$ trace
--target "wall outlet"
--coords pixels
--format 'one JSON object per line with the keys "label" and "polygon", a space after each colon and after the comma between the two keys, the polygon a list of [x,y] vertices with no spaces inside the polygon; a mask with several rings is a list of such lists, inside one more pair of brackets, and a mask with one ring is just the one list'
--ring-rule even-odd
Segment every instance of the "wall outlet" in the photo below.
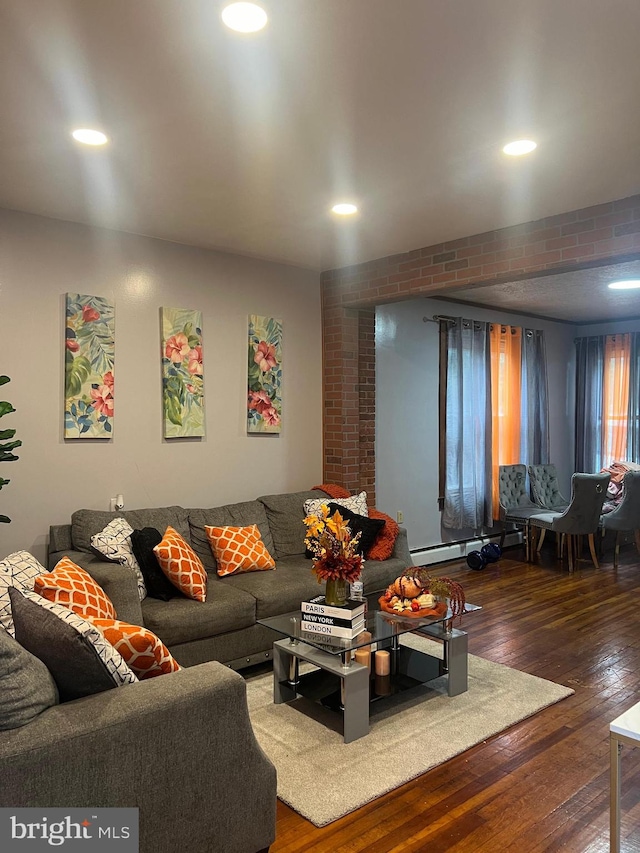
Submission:
{"label": "wall outlet", "polygon": [[397,522],[400,524],[402,524],[404,520],[404,515],[402,511],[397,511]]}
{"label": "wall outlet", "polygon": [[115,513],[116,509],[117,497],[112,497],[110,500],[110,511]]}

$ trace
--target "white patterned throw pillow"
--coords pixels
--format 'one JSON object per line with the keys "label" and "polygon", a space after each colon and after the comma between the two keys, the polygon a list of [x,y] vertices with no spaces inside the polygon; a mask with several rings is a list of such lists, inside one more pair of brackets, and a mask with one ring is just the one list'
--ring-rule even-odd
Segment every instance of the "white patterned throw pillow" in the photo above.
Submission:
{"label": "white patterned throw pillow", "polygon": [[366,492],[363,491],[356,495],[346,498],[336,499],[329,497],[325,497],[317,499],[310,499],[304,502],[304,507],[305,515],[318,515],[320,511],[320,506],[332,503],[347,508],[360,515],[368,517],[367,496]]}
{"label": "white patterned throw pillow", "polygon": [[92,547],[110,560],[129,567],[133,569],[136,575],[139,597],[141,601],[146,597],[147,591],[141,569],[132,549],[131,536],[133,529],[124,518],[119,517],[112,520],[102,531],[91,538]]}
{"label": "white patterned throw pillow", "polygon": [[26,551],[19,551],[11,554],[0,562],[0,624],[11,636],[15,636],[9,594],[9,587],[25,588],[33,591],[35,578],[47,571],[32,554]]}

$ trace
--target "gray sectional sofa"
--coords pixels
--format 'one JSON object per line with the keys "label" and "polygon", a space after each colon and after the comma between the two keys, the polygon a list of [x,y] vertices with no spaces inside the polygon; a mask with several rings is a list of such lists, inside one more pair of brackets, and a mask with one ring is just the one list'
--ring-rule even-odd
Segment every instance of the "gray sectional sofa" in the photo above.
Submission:
{"label": "gray sectional sofa", "polygon": [[[53,526],[50,531],[49,568],[65,555],[90,572],[113,601],[119,619],[147,627],[163,640],[179,663],[186,667],[215,659],[236,670],[271,658],[273,642],[279,637],[271,630],[258,624],[256,620],[297,609],[303,599],[321,594],[322,590],[311,570],[311,561],[305,557],[304,500],[323,496],[323,491],[309,491],[263,496],[255,500],[205,509],[188,509],[178,506],[111,513],[85,509],[74,512],[70,525]],[[123,516],[134,529],[153,527],[163,533],[168,524],[174,527],[191,545],[203,562],[208,574],[208,595],[205,603],[180,598],[163,601],[147,597],[140,603],[134,573],[129,569],[100,558],[91,549],[91,537],[100,531],[116,516]],[[216,563],[205,534],[204,526],[244,526],[257,523],[264,543],[276,562],[276,571],[251,572],[220,578],[216,572]],[[363,570],[365,592],[382,589],[412,563],[405,530],[401,528],[390,559],[383,561],[367,560]]]}
{"label": "gray sectional sofa", "polygon": [[62,808],[133,807],[139,808],[140,853],[175,853],[182,850],[192,853],[254,853],[267,850],[276,835],[276,769],[257,743],[248,713],[245,680],[216,661],[194,667],[52,706],[21,727],[0,732],[0,805],[4,807]]}

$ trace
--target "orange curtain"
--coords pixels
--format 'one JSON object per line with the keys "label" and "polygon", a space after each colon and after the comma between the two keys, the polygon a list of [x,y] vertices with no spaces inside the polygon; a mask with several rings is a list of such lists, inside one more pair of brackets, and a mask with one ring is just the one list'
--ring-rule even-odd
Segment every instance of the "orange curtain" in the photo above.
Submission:
{"label": "orange curtain", "polygon": [[498,481],[499,465],[516,464],[520,461],[521,417],[521,356],[522,328],[494,324],[490,330],[492,413],[492,486],[494,518],[499,518],[499,498]]}
{"label": "orange curtain", "polygon": [[603,422],[602,426],[603,446],[603,466],[610,466],[612,462],[626,459],[628,406],[629,400],[629,375],[631,334],[605,336],[605,369],[603,393]]}

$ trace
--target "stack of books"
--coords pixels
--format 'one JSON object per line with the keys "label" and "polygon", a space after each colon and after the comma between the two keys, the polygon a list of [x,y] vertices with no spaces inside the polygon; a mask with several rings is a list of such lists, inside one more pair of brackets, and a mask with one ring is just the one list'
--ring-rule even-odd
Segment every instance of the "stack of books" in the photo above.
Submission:
{"label": "stack of books", "polygon": [[348,600],[345,605],[340,607],[326,604],[324,595],[301,602],[301,630],[316,633],[329,637],[344,639],[353,639],[365,630],[365,602],[360,600]]}

